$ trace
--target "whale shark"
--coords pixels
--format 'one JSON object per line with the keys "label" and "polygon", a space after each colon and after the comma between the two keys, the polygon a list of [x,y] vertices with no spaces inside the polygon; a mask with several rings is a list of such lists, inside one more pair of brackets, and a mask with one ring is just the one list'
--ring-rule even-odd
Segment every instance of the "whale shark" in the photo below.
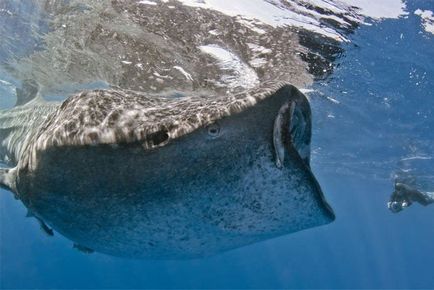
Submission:
{"label": "whale shark", "polygon": [[[170,259],[203,257],[268,239],[327,224],[336,219],[310,167],[310,151],[312,124],[309,100],[299,89],[330,73],[333,60],[340,51],[338,38],[344,38],[340,32],[331,33],[325,24],[318,25],[327,36],[305,30],[252,22],[206,9],[185,6],[175,1],[147,5],[134,1],[113,1],[101,6],[99,2],[89,1],[69,10],[61,3],[47,6],[47,15],[54,18],[44,40],[50,45],[16,61],[8,67],[9,71],[23,82],[16,92],[17,101],[15,107],[0,110],[0,161],[6,165],[0,168],[0,185],[13,193],[37,220],[48,235],[58,232],[72,241],[75,248],[87,253],[98,252],[121,257]],[[95,80],[106,82],[108,87],[67,92],[62,88]],[[349,30],[354,26],[352,16],[343,12],[335,16],[340,22],[323,22]],[[46,96],[53,92],[70,95],[60,101],[47,101]]]}
{"label": "whale shark", "polygon": [[[259,93],[219,99],[209,99],[199,95],[177,99],[148,97],[137,93],[112,90],[98,90],[82,92],[58,104],[40,105],[38,109],[50,112],[44,120],[34,121],[32,131],[26,134],[16,133],[16,125],[12,125],[8,136],[3,143],[16,145],[1,147],[11,159],[18,162],[14,168],[0,170],[0,183],[15,193],[34,216],[82,247],[117,256],[138,257],[179,258],[203,256],[234,248],[268,238],[329,223],[335,217],[310,169],[309,160],[310,155],[311,121],[309,104],[305,96],[292,85],[284,85],[271,94]],[[17,109],[20,113],[36,104],[28,103],[0,114],[0,121]]]}

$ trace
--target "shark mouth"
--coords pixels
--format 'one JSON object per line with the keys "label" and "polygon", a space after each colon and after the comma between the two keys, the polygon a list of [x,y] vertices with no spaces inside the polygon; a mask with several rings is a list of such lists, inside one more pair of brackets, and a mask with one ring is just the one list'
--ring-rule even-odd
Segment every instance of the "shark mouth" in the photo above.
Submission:
{"label": "shark mouth", "polygon": [[306,97],[299,92],[295,92],[295,98],[292,100],[286,103],[280,108],[274,123],[273,134],[273,142],[276,159],[276,167],[282,168],[285,160],[285,155],[293,149],[295,150],[306,165],[310,168],[310,151],[311,129],[311,113],[309,103]]}

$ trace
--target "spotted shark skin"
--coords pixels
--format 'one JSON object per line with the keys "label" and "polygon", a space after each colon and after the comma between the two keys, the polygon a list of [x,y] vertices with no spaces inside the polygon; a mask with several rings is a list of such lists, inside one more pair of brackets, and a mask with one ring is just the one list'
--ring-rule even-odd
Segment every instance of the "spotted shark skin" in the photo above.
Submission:
{"label": "spotted shark skin", "polygon": [[[62,114],[81,105],[80,100],[95,99],[109,107],[116,107],[115,92],[99,90],[69,98],[51,114],[28,142],[16,167],[5,173],[10,181],[2,184],[14,191],[18,197],[37,218],[83,247],[107,254],[136,258],[188,258],[206,256],[269,238],[329,223],[334,220],[334,215],[310,169],[306,147],[310,146],[310,111],[307,99],[293,86],[285,85],[272,94],[230,114],[206,118],[211,122],[173,139],[168,133],[164,145],[148,146],[150,138],[113,140],[109,142],[94,143],[52,142],[47,141],[56,128],[76,128],[72,126],[59,126]],[[107,117],[110,113],[99,108],[98,112]],[[62,122],[72,122],[67,113]],[[130,135],[115,134],[117,139]],[[285,122],[275,122],[276,116]],[[130,97],[124,96],[122,103]]]}
{"label": "spotted shark skin", "polygon": [[[73,93],[62,102],[46,102],[37,94],[33,100],[19,101],[14,108],[0,111],[0,158],[10,167],[0,169],[0,184],[14,193],[41,223],[42,228],[55,230],[73,241],[77,248],[131,258],[190,258],[210,255],[274,237],[330,223],[336,218],[310,168],[311,115],[309,101],[297,88],[309,85],[315,78],[310,64],[332,61],[315,50],[317,37],[308,44],[309,34],[288,28],[260,25],[267,33],[260,33],[229,17],[204,9],[195,9],[172,3],[177,9],[166,6],[145,7],[133,1],[112,1],[110,6],[92,8],[96,14],[84,13],[71,22],[62,6],[49,5],[45,8],[60,18],[52,22],[53,30],[47,36],[47,41],[54,44],[15,63],[18,72],[40,86],[40,93],[56,90],[54,83],[67,84],[99,79],[111,84],[108,89],[86,90]],[[55,76],[41,68],[40,63],[56,63]],[[323,47],[339,49],[335,40],[323,39]],[[21,69],[30,63],[40,69],[28,72]],[[84,42],[75,38],[80,30],[86,37]],[[308,61],[307,55],[317,55]],[[65,23],[66,28],[55,23]]]}

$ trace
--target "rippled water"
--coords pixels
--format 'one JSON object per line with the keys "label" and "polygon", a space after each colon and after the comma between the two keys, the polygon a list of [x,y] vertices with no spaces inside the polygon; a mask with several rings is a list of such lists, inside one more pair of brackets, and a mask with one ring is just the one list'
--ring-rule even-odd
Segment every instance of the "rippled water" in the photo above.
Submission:
{"label": "rippled water", "polygon": [[[51,238],[42,234],[36,221],[25,217],[27,209],[7,191],[0,189],[0,284],[2,288],[81,288],[125,288],[174,288],[192,287],[197,288],[291,287],[300,288],[376,287],[391,288],[434,288],[434,205],[425,207],[415,204],[397,214],[390,213],[386,205],[393,190],[395,180],[411,180],[414,186],[427,191],[434,191],[434,115],[434,36],[423,29],[420,17],[412,13],[417,9],[434,10],[433,1],[414,1],[407,4],[408,15],[397,19],[388,19],[361,26],[347,37],[352,41],[343,44],[344,52],[337,62],[333,74],[314,82],[309,93],[313,114],[312,168],[337,217],[331,224],[262,242],[204,259],[180,261],[127,260],[96,253],[87,255],[73,249],[70,241],[57,234]],[[14,105],[14,79],[2,68],[0,75],[0,107],[7,108]],[[100,87],[105,83],[90,83],[83,88]],[[30,38],[22,47],[34,46]],[[50,99],[62,99],[62,95],[53,94]]]}

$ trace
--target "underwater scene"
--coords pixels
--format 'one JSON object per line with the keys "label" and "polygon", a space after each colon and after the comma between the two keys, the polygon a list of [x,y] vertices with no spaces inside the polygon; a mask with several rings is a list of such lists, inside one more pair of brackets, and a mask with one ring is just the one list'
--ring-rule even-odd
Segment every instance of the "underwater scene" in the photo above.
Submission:
{"label": "underwater scene", "polygon": [[0,289],[213,288],[415,288],[434,289],[434,1],[428,0],[71,0],[0,0]]}

